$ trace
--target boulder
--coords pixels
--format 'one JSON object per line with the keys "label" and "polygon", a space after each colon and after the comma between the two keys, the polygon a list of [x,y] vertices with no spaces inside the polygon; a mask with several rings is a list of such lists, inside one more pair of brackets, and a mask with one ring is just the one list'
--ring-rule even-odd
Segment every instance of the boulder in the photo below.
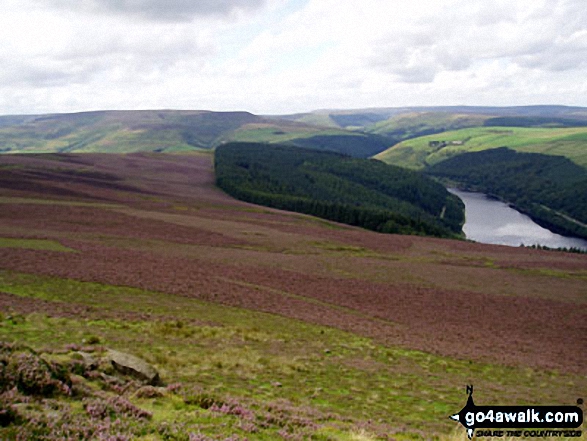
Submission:
{"label": "boulder", "polygon": [[115,369],[125,375],[128,375],[140,380],[149,385],[156,386],[160,384],[160,376],[156,369],[145,361],[135,356],[125,353],[113,350],[108,350],[107,356]]}
{"label": "boulder", "polygon": [[86,352],[80,351],[76,351],[78,352],[74,353],[74,358],[81,361],[87,369],[92,370],[97,369],[97,368],[99,364],[98,360],[91,354]]}

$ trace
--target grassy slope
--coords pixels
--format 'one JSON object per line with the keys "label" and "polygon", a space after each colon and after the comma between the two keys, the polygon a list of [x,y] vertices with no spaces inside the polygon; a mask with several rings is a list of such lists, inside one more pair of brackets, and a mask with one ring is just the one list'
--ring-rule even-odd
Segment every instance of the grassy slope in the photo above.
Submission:
{"label": "grassy slope", "polygon": [[[82,152],[87,153],[96,152],[125,153],[141,151],[176,152],[213,148],[226,141],[282,142],[299,143],[311,146],[336,150],[339,143],[349,137],[359,142],[355,150],[359,156],[369,156],[386,148],[387,144],[375,136],[356,133],[335,127],[328,119],[310,118],[306,121],[296,122],[274,118],[264,118],[245,112],[163,111],[110,111],[24,117],[0,117],[0,152],[21,153]],[[354,150],[350,147],[350,153],[355,154]],[[312,137],[318,137],[314,143]]]}
{"label": "grassy slope", "polygon": [[[432,165],[457,154],[469,151],[475,151],[506,146],[517,151],[539,153],[565,156],[581,166],[587,167],[587,128],[559,128],[555,129],[537,128],[491,127],[479,127],[460,130],[422,137],[405,141],[375,156],[382,161],[415,169],[421,169],[428,165]],[[463,145],[448,145],[442,148],[433,147],[429,145],[429,141],[452,141],[463,142]]]}
{"label": "grassy slope", "polygon": [[199,111],[111,111],[70,114],[46,115],[25,121],[21,124],[0,128],[0,148],[5,151],[30,153],[43,152],[113,152],[124,153],[136,151],[152,151],[156,150],[177,151],[212,147],[224,135],[246,123],[260,119],[246,112],[235,112],[219,113]]}
{"label": "grassy slope", "polygon": [[348,134],[351,136],[359,136],[361,135],[335,128],[311,127],[293,124],[289,126],[284,126],[278,122],[273,123],[265,123],[245,125],[231,135],[231,141],[242,142],[255,142],[284,143],[292,141],[296,139],[303,139],[318,135],[339,135]]}
{"label": "grassy slope", "polygon": [[447,106],[357,109],[337,110],[322,110],[303,114],[285,115],[284,118],[295,121],[312,120],[333,123],[338,127],[361,130],[368,132],[379,131],[383,134],[388,134],[393,131],[406,129],[419,131],[434,128],[448,130],[471,126],[482,126],[484,120],[503,117],[511,123],[515,120],[519,123],[513,125],[520,126],[549,124],[550,127],[556,127],[570,123],[573,126],[578,125],[587,125],[587,108],[563,106],[538,105],[538,106],[491,107],[471,106]]}
{"label": "grassy slope", "polygon": [[[53,185],[94,196],[90,199],[43,192],[37,187],[0,187],[0,244],[0,339],[28,344],[51,358],[67,344],[97,341],[101,345],[134,353],[157,366],[166,383],[181,383],[181,390],[152,400],[127,395],[134,404],[153,413],[152,421],[129,423],[138,430],[136,439],[183,439],[189,432],[205,434],[210,439],[305,439],[332,440],[410,439],[446,439],[457,425],[447,417],[465,404],[464,385],[474,383],[477,404],[572,404],[587,388],[584,372],[585,353],[577,347],[577,326],[584,325],[586,257],[582,256],[418,238],[382,236],[302,216],[235,202],[213,188],[208,156],[125,156],[1,157],[0,164],[24,173],[13,179],[33,179],[25,170],[94,170],[93,181],[52,181]],[[204,408],[183,396],[193,389],[220,401],[228,398],[253,411],[254,417]],[[55,399],[50,415],[70,412],[85,417],[76,397]],[[111,175],[119,175],[125,190],[103,187]],[[385,296],[373,303],[371,293],[381,288]],[[431,311],[421,314],[434,299],[442,299]],[[30,411],[48,410],[34,400]],[[266,308],[254,299],[276,300]],[[99,381],[78,379],[95,389]],[[465,439],[461,431],[453,439]]]}
{"label": "grassy slope", "polygon": [[381,135],[390,136],[400,139],[405,139],[417,137],[427,133],[441,132],[455,130],[463,128],[482,126],[485,121],[491,117],[484,115],[430,112],[415,112],[413,113],[401,114],[390,118],[384,121],[379,122],[365,128],[367,132]]}

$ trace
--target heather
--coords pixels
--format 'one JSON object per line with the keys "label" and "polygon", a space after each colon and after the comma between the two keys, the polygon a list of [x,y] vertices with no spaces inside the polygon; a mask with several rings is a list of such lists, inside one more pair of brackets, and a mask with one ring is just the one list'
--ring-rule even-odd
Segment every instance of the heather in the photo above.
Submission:
{"label": "heather", "polygon": [[[236,201],[214,187],[211,156],[135,155],[70,155],[1,157],[13,174],[0,187],[0,303],[1,379],[0,439],[279,440],[465,439],[449,416],[464,406],[466,384],[474,384],[476,404],[575,404],[586,389],[584,344],[586,255],[481,245],[459,241],[376,233],[328,221]],[[142,360],[158,372],[133,373],[141,363],[119,370],[111,358],[118,352]]]}

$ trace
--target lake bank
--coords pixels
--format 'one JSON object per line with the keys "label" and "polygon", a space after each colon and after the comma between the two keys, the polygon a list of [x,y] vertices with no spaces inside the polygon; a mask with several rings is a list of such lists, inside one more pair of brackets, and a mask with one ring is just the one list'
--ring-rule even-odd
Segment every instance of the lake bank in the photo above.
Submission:
{"label": "lake bank", "polygon": [[449,192],[456,195],[464,202],[466,219],[463,230],[468,239],[482,243],[516,246],[524,245],[528,246],[535,245],[546,246],[552,248],[578,248],[587,251],[587,240],[579,238],[560,235],[549,230],[539,225],[528,216],[522,213],[505,203],[482,193],[465,191],[449,187]]}

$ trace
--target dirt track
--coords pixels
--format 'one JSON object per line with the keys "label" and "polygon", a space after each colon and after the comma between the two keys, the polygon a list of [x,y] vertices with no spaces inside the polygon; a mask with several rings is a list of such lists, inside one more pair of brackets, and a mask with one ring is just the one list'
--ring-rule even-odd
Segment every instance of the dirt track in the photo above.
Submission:
{"label": "dirt track", "polygon": [[[56,156],[49,160],[34,156],[1,156],[0,165],[12,164],[9,179],[0,179],[0,236],[55,239],[78,253],[68,253],[17,248],[0,248],[0,268],[29,273],[35,273],[144,288],[275,313],[312,322],[334,326],[394,344],[452,356],[582,373],[587,359],[587,256],[473,244],[455,241],[402,236],[383,235],[234,201],[214,188],[210,156],[136,155],[121,156],[107,155]],[[47,310],[46,304],[13,299],[17,310]],[[1,295],[1,306],[10,304],[10,296]],[[46,184],[51,188],[47,195],[41,192]],[[47,308],[50,314],[58,314],[59,309]],[[60,202],[51,204],[42,203],[49,199]]]}

